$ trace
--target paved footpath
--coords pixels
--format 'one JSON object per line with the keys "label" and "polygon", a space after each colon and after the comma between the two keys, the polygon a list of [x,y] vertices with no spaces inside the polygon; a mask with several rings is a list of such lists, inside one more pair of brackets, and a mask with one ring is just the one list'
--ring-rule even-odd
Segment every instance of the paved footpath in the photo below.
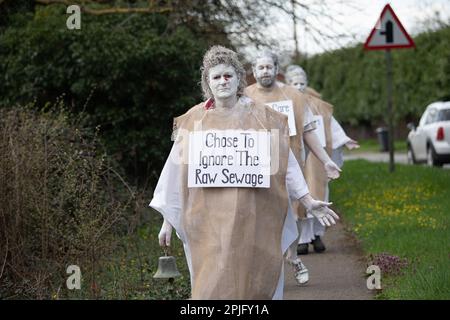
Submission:
{"label": "paved footpath", "polygon": [[338,224],[328,229],[323,237],[323,241],[326,247],[326,251],[318,254],[314,252],[312,246],[310,246],[309,254],[300,256],[302,260],[309,270],[310,276],[310,280],[306,286],[299,286],[296,284],[291,266],[285,263],[285,279],[284,300],[291,300],[362,300],[373,299],[373,295],[371,291],[367,289],[365,276],[366,266],[362,252],[355,240],[348,235],[344,228],[344,225],[341,219]]}
{"label": "paved footpath", "polygon": [[[310,279],[306,286],[298,286],[294,278],[292,267],[285,262],[285,277],[284,300],[360,300],[373,299],[373,292],[367,289],[366,283],[365,272],[367,267],[362,250],[354,238],[351,237],[345,229],[345,225],[342,221],[346,217],[342,217],[338,224],[328,229],[323,238],[324,243],[327,249],[325,252],[319,254],[314,252],[310,245],[309,254],[300,256],[305,265],[309,269]],[[389,153],[371,152],[364,153],[352,152],[344,155],[344,160],[364,159],[373,162],[389,162]],[[407,157],[405,153],[395,153],[395,163],[407,164]],[[450,163],[443,168],[450,169]]]}

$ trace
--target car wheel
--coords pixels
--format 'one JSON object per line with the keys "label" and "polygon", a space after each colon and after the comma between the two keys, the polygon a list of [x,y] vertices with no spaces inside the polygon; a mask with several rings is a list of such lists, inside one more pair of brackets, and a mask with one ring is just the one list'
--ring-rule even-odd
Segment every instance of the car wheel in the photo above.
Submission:
{"label": "car wheel", "polygon": [[415,158],[414,153],[411,146],[409,144],[407,147],[407,163],[410,164],[416,164],[416,162]]}
{"label": "car wheel", "polygon": [[430,166],[441,166],[443,165],[436,160],[437,157],[434,149],[432,145],[430,145],[427,149],[427,165]]}

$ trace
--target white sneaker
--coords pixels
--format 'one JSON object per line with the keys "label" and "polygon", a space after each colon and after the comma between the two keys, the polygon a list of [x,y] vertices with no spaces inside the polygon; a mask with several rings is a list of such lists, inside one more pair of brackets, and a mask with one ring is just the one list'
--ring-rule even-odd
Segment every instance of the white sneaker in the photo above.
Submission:
{"label": "white sneaker", "polygon": [[305,285],[309,280],[309,274],[308,270],[299,258],[298,258],[294,260],[289,260],[289,262],[294,268],[294,275],[298,284],[301,285]]}

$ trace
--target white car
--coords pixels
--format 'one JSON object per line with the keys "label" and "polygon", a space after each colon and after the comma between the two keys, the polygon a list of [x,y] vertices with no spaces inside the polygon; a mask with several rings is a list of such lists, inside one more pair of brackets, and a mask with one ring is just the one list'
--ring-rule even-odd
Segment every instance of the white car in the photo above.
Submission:
{"label": "white car", "polygon": [[416,129],[413,123],[408,124],[408,128],[411,130],[408,135],[407,141],[408,159],[408,163],[414,163],[425,162],[431,166],[441,166],[446,163],[450,163],[450,101],[445,102],[435,102],[427,106]]}

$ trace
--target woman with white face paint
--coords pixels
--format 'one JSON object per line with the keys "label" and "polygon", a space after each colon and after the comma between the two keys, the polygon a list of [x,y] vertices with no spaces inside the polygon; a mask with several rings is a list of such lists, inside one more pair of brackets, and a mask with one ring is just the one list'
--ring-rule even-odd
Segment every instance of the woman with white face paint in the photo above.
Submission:
{"label": "woman with white face paint", "polygon": [[[273,53],[269,51],[260,51],[252,66],[253,74],[257,82],[246,88],[244,92],[248,96],[257,102],[268,105],[279,111],[284,112],[288,111],[290,134],[290,147],[300,165],[302,170],[304,170],[305,153],[305,145],[316,155],[325,171],[327,178],[332,179],[338,178],[341,170],[331,159],[321,146],[319,139],[315,133],[315,127],[311,111],[309,110],[307,97],[293,88],[276,81],[276,77],[278,73],[278,57]],[[288,260],[294,268],[294,275],[299,285],[305,284],[309,278],[308,270],[297,255],[297,243],[293,243],[287,255]],[[301,219],[306,218],[306,212],[302,206],[298,206],[294,202],[293,207],[296,219]],[[300,228],[300,223],[296,227]]]}
{"label": "woman with white face paint", "polygon": [[[360,147],[357,142],[347,136],[342,128],[333,116],[333,106],[330,104],[320,99],[320,95],[314,90],[308,87],[308,81],[306,73],[300,66],[295,65],[291,65],[287,67],[285,76],[287,84],[293,86],[301,92],[306,94],[309,106],[314,116],[320,123],[317,127],[318,132],[322,138],[322,146],[335,162],[341,166],[343,162],[342,157],[342,147],[345,145],[349,150]],[[313,197],[324,201],[328,201],[329,192],[327,175],[318,159],[314,154],[307,155],[304,173],[309,189]],[[319,253],[326,250],[321,238],[325,232],[325,227],[316,221],[312,215],[300,220],[300,235],[299,244],[297,250],[297,254],[307,254],[309,243],[313,245],[314,251]]]}
{"label": "woman with white face paint", "polygon": [[[245,84],[245,72],[235,52],[220,46],[214,46],[204,55],[202,71],[202,87],[206,101],[195,106],[174,121],[174,144],[161,174],[150,205],[164,216],[164,221],[159,234],[160,246],[169,246],[173,227],[183,243],[190,273],[193,299],[281,299],[283,294],[283,254],[297,236],[297,229],[292,227],[293,214],[288,212],[289,199],[298,200],[325,224],[334,224],[338,216],[323,202],[314,200],[310,195],[298,163],[289,148],[287,118],[267,107],[257,104],[242,95]],[[197,134],[223,133],[231,131],[262,132],[270,141],[270,171],[268,187],[230,186],[192,186],[189,177],[189,169],[196,164],[189,160],[190,153],[199,141],[192,138]],[[226,145],[230,140],[212,139],[214,143]]]}

